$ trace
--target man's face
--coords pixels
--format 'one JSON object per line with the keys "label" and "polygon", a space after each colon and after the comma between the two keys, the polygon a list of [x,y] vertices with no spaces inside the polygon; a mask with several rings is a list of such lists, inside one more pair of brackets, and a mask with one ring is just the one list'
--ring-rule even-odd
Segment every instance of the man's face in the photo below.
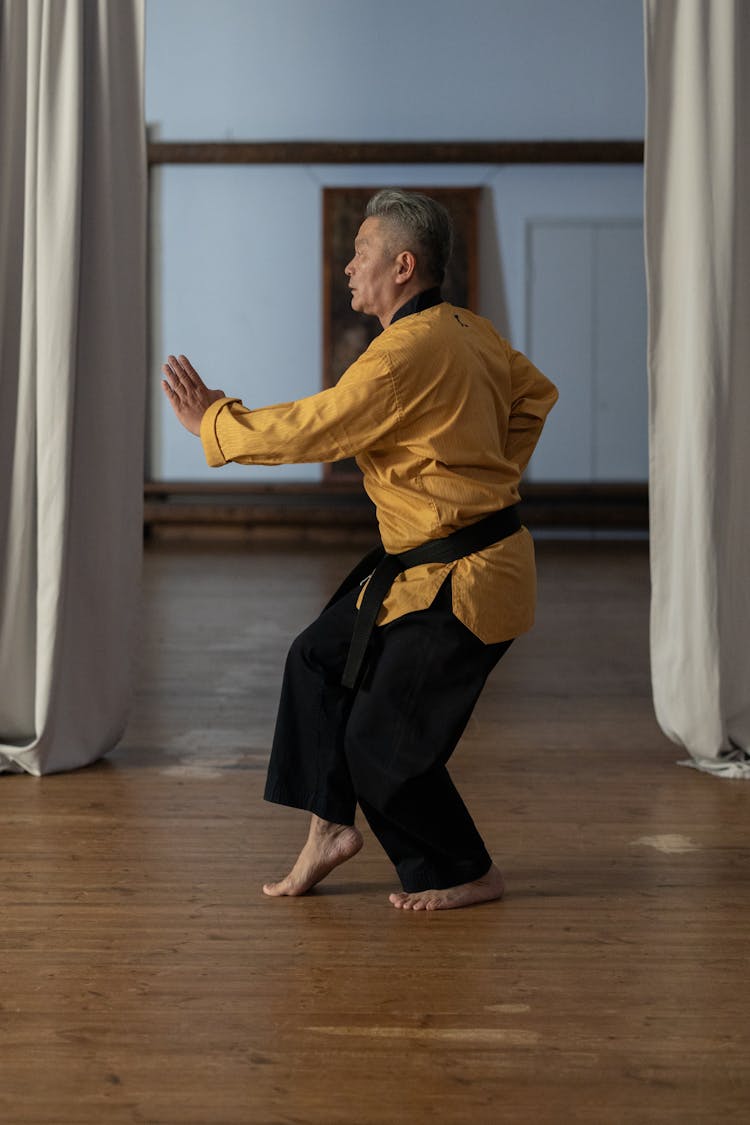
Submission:
{"label": "man's face", "polygon": [[362,224],[355,239],[354,256],[345,268],[352,296],[351,307],[356,311],[385,318],[392,310],[398,293],[398,287],[395,283],[397,268],[393,255],[387,251],[385,233],[382,220],[377,218],[367,218]]}

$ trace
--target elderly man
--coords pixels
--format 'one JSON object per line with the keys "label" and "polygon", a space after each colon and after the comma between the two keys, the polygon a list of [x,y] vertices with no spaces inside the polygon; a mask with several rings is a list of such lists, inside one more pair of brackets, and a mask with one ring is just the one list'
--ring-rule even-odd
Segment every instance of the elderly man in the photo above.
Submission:
{"label": "elderly man", "polygon": [[486,320],[442,300],[440,290],[452,243],[451,219],[440,203],[419,194],[385,189],[370,199],[346,269],[354,310],[379,318],[383,331],[334,387],[298,401],[255,410],[206,386],[185,357],[169,357],[162,386],[181,423],[201,438],[208,464],[272,464],[356,458],[377,513],[383,548],[362,560],[315,622],[293,642],[287,659],[265,795],[271,801],[311,812],[309,837],[288,876],[263,888],[267,896],[301,895],[361,849],[362,837],[354,822],[357,804],[395,866],[403,889],[389,897],[399,909],[447,909],[502,898],[504,883],[445,767],[488,676],[513,639],[532,626],[535,595],[533,544],[517,513],[519,480],[557,396],[554,386]]}

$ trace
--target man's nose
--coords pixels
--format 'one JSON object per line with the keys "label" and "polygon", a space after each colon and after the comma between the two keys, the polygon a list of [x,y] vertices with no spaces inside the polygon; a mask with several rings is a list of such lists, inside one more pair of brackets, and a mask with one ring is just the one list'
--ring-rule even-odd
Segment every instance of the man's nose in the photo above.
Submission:
{"label": "man's nose", "polygon": [[353,268],[353,259],[346,266],[344,272],[347,277],[351,276]]}

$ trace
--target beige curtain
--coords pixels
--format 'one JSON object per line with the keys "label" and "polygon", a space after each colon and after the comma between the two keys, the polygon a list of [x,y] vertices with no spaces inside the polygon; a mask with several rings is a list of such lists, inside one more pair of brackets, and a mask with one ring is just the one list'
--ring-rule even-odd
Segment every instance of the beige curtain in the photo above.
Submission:
{"label": "beige curtain", "polygon": [[0,0],[0,585],[0,768],[40,774],[85,765],[115,745],[125,724],[140,563],[145,359],[145,244],[146,168],[143,111],[143,0]]}
{"label": "beige curtain", "polygon": [[750,776],[750,398],[750,5],[747,0],[645,0],[646,58],[648,105],[646,137],[646,240],[649,299],[649,358],[651,389],[652,649],[653,692],[658,720],[667,735],[690,752],[689,764],[731,777]]}

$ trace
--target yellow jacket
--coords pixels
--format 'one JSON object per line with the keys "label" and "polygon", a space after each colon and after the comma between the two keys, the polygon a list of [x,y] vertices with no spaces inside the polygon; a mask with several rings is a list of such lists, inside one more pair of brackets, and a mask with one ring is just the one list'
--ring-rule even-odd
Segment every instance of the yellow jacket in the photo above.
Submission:
{"label": "yellow jacket", "polygon": [[[344,374],[336,386],[300,400],[253,410],[230,397],[217,401],[204,413],[200,436],[209,465],[326,462],[355,457],[362,472],[367,493],[375,504],[383,545],[388,553],[397,553],[442,536],[519,500],[518,483],[539,437],[545,418],[559,396],[553,384],[496,332],[489,321],[445,302],[393,321]],[[525,528],[496,545],[450,564],[432,564],[411,568],[396,579],[378,617],[379,625],[430,605],[447,574],[452,571],[453,611],[485,644],[510,639],[529,629],[533,623],[536,590],[533,543]]]}

